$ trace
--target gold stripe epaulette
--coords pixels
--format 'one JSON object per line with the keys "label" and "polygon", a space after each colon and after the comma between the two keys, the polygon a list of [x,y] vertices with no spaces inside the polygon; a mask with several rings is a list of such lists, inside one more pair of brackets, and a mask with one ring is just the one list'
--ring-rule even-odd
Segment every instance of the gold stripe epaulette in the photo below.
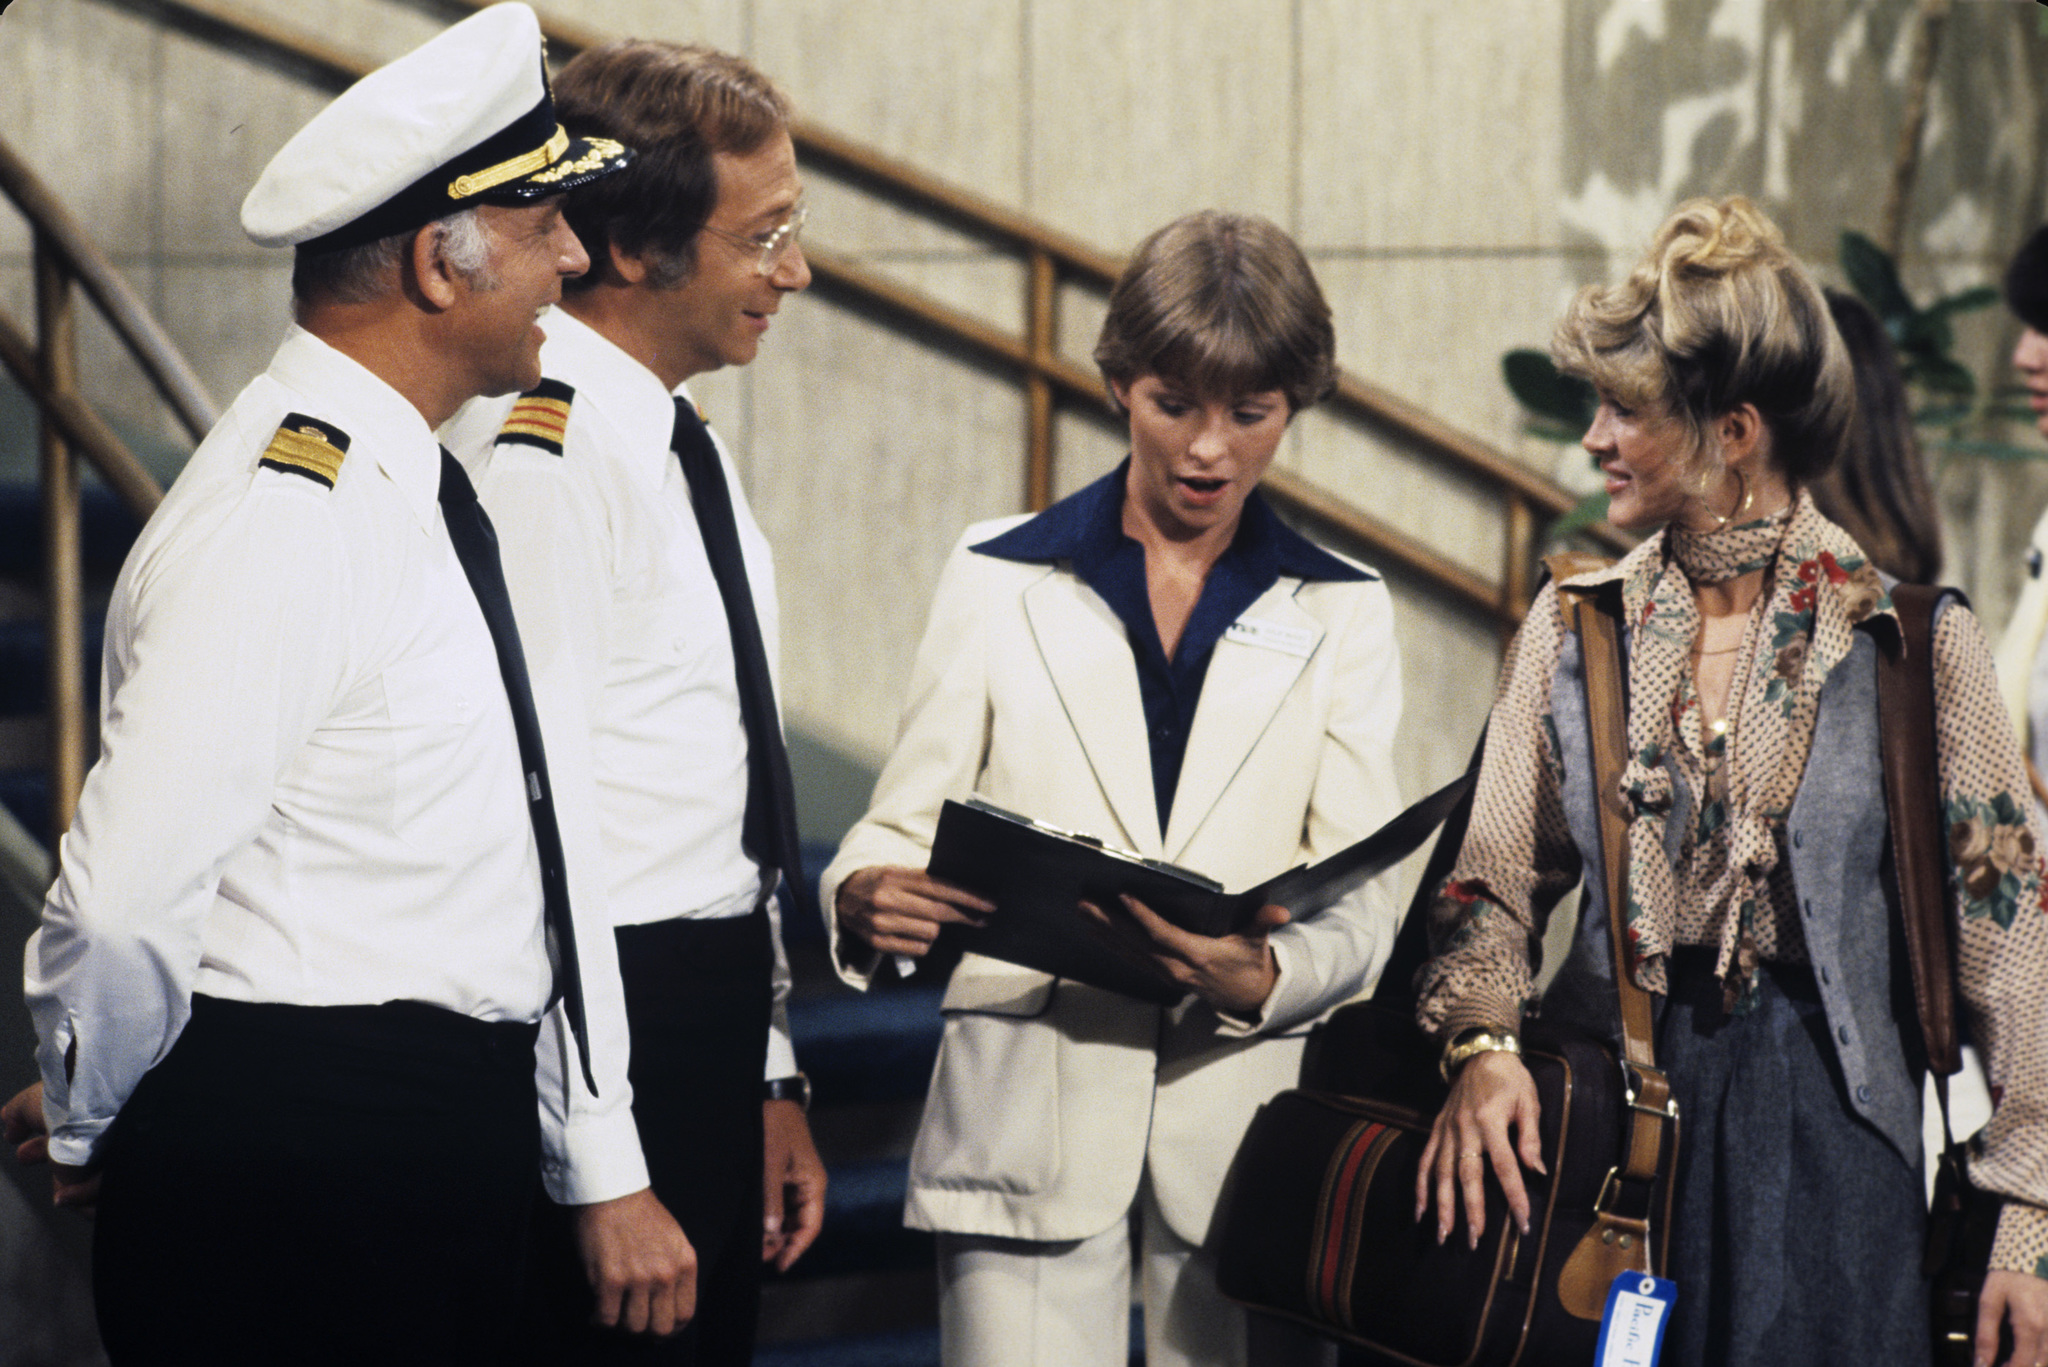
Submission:
{"label": "gold stripe epaulette", "polygon": [[350,442],[349,435],[331,424],[295,412],[288,413],[259,460],[260,466],[303,476],[332,490]]}
{"label": "gold stripe epaulette", "polygon": [[543,379],[535,388],[519,395],[499,433],[498,442],[530,445],[558,456],[563,455],[565,435],[574,394],[573,387],[559,381]]}

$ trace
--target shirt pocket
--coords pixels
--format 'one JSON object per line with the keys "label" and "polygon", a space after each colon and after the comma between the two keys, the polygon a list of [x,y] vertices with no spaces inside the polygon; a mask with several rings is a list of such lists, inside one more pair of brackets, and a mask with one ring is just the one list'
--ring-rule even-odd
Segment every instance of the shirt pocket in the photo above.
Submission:
{"label": "shirt pocket", "polygon": [[488,677],[480,672],[479,662],[455,651],[445,650],[390,665],[380,674],[393,754],[393,830],[403,839],[422,848],[444,848],[475,815],[471,807],[481,747],[482,687],[501,683],[493,667]]}

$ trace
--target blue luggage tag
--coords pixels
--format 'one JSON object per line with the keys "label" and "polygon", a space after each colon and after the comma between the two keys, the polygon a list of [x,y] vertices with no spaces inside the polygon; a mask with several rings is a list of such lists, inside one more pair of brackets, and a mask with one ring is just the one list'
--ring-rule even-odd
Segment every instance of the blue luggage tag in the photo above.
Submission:
{"label": "blue luggage tag", "polygon": [[1655,1367],[1677,1290],[1674,1282],[1637,1271],[1620,1273],[1610,1287],[1594,1362],[1599,1367]]}

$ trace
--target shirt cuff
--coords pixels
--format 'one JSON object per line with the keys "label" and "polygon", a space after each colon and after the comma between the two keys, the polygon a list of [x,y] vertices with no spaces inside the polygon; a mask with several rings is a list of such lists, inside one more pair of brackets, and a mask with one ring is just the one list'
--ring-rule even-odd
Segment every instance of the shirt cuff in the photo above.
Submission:
{"label": "shirt cuff", "polygon": [[2008,1196],[2001,1211],[1989,1265],[1989,1270],[2018,1272],[2048,1278],[2048,1210]]}
{"label": "shirt cuff", "polygon": [[90,1166],[112,1121],[106,1120],[66,1122],[58,1124],[51,1131],[48,1144],[48,1158],[55,1163],[79,1168]]}
{"label": "shirt cuff", "polygon": [[542,1177],[550,1199],[562,1205],[587,1205],[612,1200],[649,1187],[650,1180],[638,1133],[630,1109],[621,1107],[616,1114],[575,1122],[564,1128],[561,1153],[544,1155]]}
{"label": "shirt cuff", "polygon": [[1481,999],[1475,994],[1473,998],[1445,1009],[1435,1037],[1441,1042],[1448,1042],[1467,1029],[1482,1029],[1520,1033],[1524,1016],[1521,1002],[1508,998],[1496,1000]]}
{"label": "shirt cuff", "polygon": [[799,1071],[794,1052],[789,1030],[786,1007],[778,1003],[768,1035],[764,1082],[791,1076]]}

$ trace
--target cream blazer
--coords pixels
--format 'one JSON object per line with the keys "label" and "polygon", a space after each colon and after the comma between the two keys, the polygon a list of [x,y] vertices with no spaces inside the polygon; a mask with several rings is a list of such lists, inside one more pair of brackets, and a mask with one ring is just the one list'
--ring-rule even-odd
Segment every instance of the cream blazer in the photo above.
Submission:
{"label": "cream blazer", "polygon": [[[1400,810],[1390,754],[1401,701],[1390,597],[1381,581],[1311,582],[1283,575],[1216,645],[1196,711],[1167,831],[1158,830],[1145,719],[1126,629],[1109,606],[1062,565],[1020,564],[967,549],[1026,520],[1014,517],[969,528],[943,570],[897,738],[866,815],[848,834],[820,887],[843,977],[864,989],[875,956],[849,969],[837,953],[834,895],[845,876],[871,865],[925,866],[942,801],[977,793],[1008,809],[1203,872],[1236,891],[1353,843]],[[917,1228],[1041,1240],[1085,1239],[1123,1219],[1148,1172],[1168,1223],[1191,1243],[1205,1239],[1225,1171],[1257,1105],[1296,1080],[1306,1029],[1333,1007],[1370,989],[1390,952],[1395,923],[1392,890],[1376,882],[1314,919],[1272,935],[1279,979],[1257,1022],[1228,1020],[1192,996],[1167,1009],[971,954],[957,966],[943,1000],[943,1040],[911,1161],[905,1223]]]}

